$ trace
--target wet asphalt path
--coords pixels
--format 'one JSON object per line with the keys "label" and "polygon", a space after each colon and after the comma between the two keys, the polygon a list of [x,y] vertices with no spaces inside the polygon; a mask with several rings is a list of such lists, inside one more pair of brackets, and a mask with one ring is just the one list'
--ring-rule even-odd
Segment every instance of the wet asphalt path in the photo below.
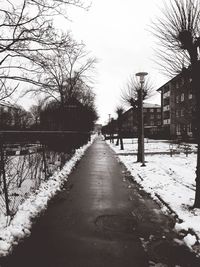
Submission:
{"label": "wet asphalt path", "polygon": [[4,266],[14,267],[52,267],[106,267],[147,266],[147,260],[139,239],[134,235],[132,230],[131,203],[128,199],[127,188],[123,182],[121,169],[115,157],[105,142],[98,139],[88,150],[85,155],[77,166],[76,170],[71,174],[64,191],[60,193],[52,202],[49,207],[47,212],[40,218],[38,223],[34,227],[32,235],[14,251],[12,256]]}
{"label": "wet asphalt path", "polygon": [[[149,255],[144,249],[141,242],[141,237],[147,240],[153,236],[159,237],[159,242],[164,233],[168,234],[170,226],[171,220],[160,213],[158,205],[144,195],[138,195],[138,189],[131,185],[129,181],[124,177],[124,170],[107,144],[99,138],[93,143],[70,176],[68,181],[62,191],[51,201],[47,210],[38,220],[35,224],[31,236],[14,249],[13,255],[0,261],[0,267],[113,267],[145,267],[149,266]],[[181,251],[181,259],[185,259]],[[164,255],[167,248],[164,246]],[[157,249],[159,252],[159,245]]]}

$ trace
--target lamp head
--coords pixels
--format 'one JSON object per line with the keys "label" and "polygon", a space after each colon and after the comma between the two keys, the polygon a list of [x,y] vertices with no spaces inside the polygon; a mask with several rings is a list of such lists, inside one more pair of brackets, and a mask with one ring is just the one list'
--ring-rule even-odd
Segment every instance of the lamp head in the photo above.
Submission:
{"label": "lamp head", "polygon": [[144,83],[145,77],[145,76],[149,74],[146,72],[139,72],[135,74],[137,75],[135,76],[139,77],[140,81],[140,83]]}

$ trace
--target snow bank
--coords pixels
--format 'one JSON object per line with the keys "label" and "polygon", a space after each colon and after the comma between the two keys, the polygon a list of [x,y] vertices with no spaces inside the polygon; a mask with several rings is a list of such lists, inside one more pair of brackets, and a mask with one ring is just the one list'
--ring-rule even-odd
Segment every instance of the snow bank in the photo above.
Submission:
{"label": "snow bank", "polygon": [[185,243],[188,247],[192,248],[193,244],[194,246],[196,242],[197,241],[195,236],[190,234],[188,234],[183,238],[185,239],[183,239]]}
{"label": "snow bank", "polygon": [[2,228],[5,223],[10,218],[1,215],[0,220],[0,256],[6,256],[12,250],[13,246],[18,244],[20,240],[30,235],[33,219],[37,217],[41,212],[47,208],[48,201],[61,189],[63,184],[67,179],[69,175],[75,166],[75,165],[81,158],[84,154],[86,150],[92,143],[95,137],[93,137],[91,142],[76,150],[72,158],[65,164],[63,168],[60,172],[56,172],[49,180],[42,183],[39,189],[20,205],[17,212],[11,222],[9,226]]}
{"label": "snow bank", "polygon": [[[195,176],[197,156],[193,153],[188,155],[187,158],[185,154],[173,155],[174,156],[159,154],[145,155],[146,167],[141,167],[141,163],[137,163],[136,155],[130,155],[129,152],[134,150],[137,144],[133,142],[125,142],[125,148],[123,152],[113,144],[107,142],[118,155],[119,159],[123,162],[132,175],[135,181],[142,186],[145,191],[151,194],[152,198],[156,200],[162,200],[163,206],[163,211],[168,208],[176,214],[180,220],[175,224],[175,230],[179,232],[181,231],[185,236],[182,240],[191,248],[200,238],[200,209],[191,209],[194,203],[195,193]],[[153,140],[149,144],[145,142],[145,151],[152,152],[163,152],[163,150],[168,148],[169,144],[160,140],[160,144],[157,140],[154,145]],[[195,150],[195,145],[191,145],[191,148]]]}

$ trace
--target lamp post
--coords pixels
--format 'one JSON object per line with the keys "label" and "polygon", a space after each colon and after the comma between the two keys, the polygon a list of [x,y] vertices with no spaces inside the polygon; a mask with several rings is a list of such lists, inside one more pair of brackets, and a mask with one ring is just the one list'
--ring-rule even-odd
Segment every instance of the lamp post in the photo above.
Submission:
{"label": "lamp post", "polygon": [[109,123],[108,121],[109,128],[109,132],[110,144],[111,142],[111,114],[107,114],[109,115]]}
{"label": "lamp post", "polygon": [[145,76],[149,73],[145,72],[140,72],[135,74],[137,75],[135,76],[139,77],[139,81],[141,85],[140,89],[139,90],[138,98],[139,102],[140,110],[139,109],[140,114],[139,125],[141,127],[137,127],[140,129],[139,134],[138,143],[139,141],[138,152],[138,158],[142,163],[141,167],[142,166],[147,166],[145,165],[144,152],[144,127],[143,110],[143,87],[145,79]]}

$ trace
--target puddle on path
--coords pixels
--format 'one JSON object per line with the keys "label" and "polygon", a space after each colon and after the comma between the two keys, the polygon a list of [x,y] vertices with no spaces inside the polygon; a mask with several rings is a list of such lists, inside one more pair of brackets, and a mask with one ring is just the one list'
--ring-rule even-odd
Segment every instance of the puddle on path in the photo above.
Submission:
{"label": "puddle on path", "polygon": [[133,217],[120,215],[100,215],[102,216],[98,216],[95,221],[95,225],[101,229],[101,230],[112,231],[110,232],[128,233],[133,233],[137,224],[137,222]]}

